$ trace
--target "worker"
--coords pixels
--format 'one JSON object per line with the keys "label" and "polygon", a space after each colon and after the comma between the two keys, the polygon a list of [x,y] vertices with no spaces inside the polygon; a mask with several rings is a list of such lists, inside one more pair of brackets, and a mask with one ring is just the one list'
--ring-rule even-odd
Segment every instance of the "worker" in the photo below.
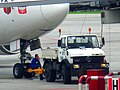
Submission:
{"label": "worker", "polygon": [[[41,64],[39,60],[40,60],[40,58],[38,54],[35,54],[35,58],[31,61],[31,67],[32,69],[36,69],[41,68]],[[40,74],[40,80],[43,80],[43,76],[44,75]]]}

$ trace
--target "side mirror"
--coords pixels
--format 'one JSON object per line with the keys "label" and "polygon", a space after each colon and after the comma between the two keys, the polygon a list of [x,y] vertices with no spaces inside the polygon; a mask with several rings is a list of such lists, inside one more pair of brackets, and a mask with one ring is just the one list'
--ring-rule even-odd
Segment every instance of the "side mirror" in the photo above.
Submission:
{"label": "side mirror", "polygon": [[61,40],[58,40],[58,47],[61,47]]}
{"label": "side mirror", "polygon": [[102,45],[105,45],[105,38],[103,36],[102,41]]}
{"label": "side mirror", "polygon": [[101,42],[100,48],[102,48],[105,44],[105,38],[103,36],[102,40],[102,44]]}

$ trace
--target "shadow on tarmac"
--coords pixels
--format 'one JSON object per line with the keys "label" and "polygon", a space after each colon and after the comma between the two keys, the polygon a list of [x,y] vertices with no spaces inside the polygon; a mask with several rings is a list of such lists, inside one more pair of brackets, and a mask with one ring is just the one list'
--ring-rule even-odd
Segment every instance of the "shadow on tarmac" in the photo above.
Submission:
{"label": "shadow on tarmac", "polygon": [[[72,80],[70,84],[64,84],[67,85],[73,85],[78,84],[78,80]],[[54,82],[52,83],[63,84],[62,80],[57,80]]]}

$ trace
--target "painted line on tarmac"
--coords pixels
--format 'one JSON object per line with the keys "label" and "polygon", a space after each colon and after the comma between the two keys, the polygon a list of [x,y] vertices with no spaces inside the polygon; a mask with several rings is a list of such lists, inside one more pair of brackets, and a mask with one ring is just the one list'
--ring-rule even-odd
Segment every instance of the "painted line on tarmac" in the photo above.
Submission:
{"label": "painted line on tarmac", "polygon": [[49,90],[75,90],[77,89],[69,88],[56,88],[52,89],[46,89]]}

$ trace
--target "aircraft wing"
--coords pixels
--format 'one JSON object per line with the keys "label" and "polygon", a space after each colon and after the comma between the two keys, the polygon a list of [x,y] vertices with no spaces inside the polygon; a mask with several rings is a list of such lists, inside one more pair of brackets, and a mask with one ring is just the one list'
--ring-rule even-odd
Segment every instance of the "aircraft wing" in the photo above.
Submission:
{"label": "aircraft wing", "polygon": [[[20,1],[16,2],[12,1],[14,2],[0,3],[0,8],[7,7],[14,7],[27,6],[41,5],[53,4],[66,3],[76,2],[80,2],[85,3],[85,2],[98,1],[96,0],[31,0],[27,1],[21,1],[23,2]],[[3,0],[1,0],[1,1],[2,1]]]}

